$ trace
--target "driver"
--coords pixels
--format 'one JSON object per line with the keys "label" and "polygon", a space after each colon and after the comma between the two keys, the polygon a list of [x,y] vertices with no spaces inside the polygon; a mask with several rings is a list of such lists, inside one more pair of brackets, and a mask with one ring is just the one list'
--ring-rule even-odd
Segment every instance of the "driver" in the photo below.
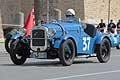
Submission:
{"label": "driver", "polygon": [[77,19],[75,17],[75,11],[73,9],[69,9],[67,10],[65,16],[66,14],[66,20],[69,21],[76,21]]}

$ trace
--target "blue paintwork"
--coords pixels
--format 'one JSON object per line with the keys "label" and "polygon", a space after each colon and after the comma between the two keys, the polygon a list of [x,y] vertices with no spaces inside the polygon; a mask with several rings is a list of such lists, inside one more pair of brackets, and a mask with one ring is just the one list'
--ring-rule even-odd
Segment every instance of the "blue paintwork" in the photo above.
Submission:
{"label": "blue paintwork", "polygon": [[12,35],[11,40],[16,39],[21,36],[19,32],[16,32],[16,33]]}
{"label": "blue paintwork", "polygon": [[[59,40],[54,41],[54,39],[52,43],[54,48],[60,48],[60,46],[62,42],[63,41],[64,41],[70,38],[71,39],[75,42],[76,47],[77,51],[77,54],[86,54],[90,55],[88,54],[93,54],[95,50],[95,45],[97,44],[101,44],[103,39],[106,38],[108,39],[111,44],[112,47],[115,47],[118,43],[119,42],[115,40],[119,40],[117,39],[119,37],[120,40],[120,36],[116,36],[118,37],[116,38],[116,37],[106,33],[102,33],[98,31],[96,33],[94,38],[90,37],[86,32],[85,33],[81,23],[76,21],[69,21],[71,22],[67,21],[60,21],[58,22],[53,22],[46,24],[42,24],[43,27],[52,28],[54,28],[56,30],[56,34],[53,36],[52,36],[51,40],[55,38],[59,38]],[[56,24],[60,24],[63,28],[63,30],[67,33],[63,35],[62,34],[62,30],[60,26]]]}
{"label": "blue paintwork", "polygon": [[119,45],[120,43],[120,34],[118,34],[114,37],[117,37],[117,41]]}
{"label": "blue paintwork", "polygon": [[115,47],[120,44],[120,34],[114,34],[116,35],[111,35],[114,40],[113,46]]}
{"label": "blue paintwork", "polygon": [[120,44],[120,34],[110,34],[106,33],[102,33],[97,35],[99,36],[97,40],[96,39],[97,42],[96,43],[100,44],[102,42],[103,38],[108,38],[111,44],[111,47],[115,47]]}
{"label": "blue paintwork", "polygon": [[6,37],[7,38],[11,40],[14,40],[24,35],[25,35],[25,33],[21,31],[17,30],[15,30],[10,32],[9,32]]}

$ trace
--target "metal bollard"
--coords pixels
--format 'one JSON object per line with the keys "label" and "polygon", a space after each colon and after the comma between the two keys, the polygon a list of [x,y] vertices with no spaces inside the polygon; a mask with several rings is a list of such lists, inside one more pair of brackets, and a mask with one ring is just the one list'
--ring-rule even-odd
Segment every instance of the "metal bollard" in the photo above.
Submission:
{"label": "metal bollard", "polygon": [[16,21],[15,19],[16,22],[15,23],[19,25],[21,25],[21,27],[24,27],[24,13],[20,12],[17,14],[16,15]]}
{"label": "metal bollard", "polygon": [[58,20],[61,20],[61,10],[60,9],[56,9],[55,7],[54,11],[55,10],[56,13],[57,11],[57,16]]}

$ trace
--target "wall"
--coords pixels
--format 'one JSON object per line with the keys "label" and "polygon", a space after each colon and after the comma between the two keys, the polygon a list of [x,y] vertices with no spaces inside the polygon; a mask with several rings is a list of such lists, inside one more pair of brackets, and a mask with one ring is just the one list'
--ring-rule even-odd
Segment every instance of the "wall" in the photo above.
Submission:
{"label": "wall", "polygon": [[30,13],[31,8],[32,10],[34,0],[0,0],[0,7],[2,14],[2,20],[5,25],[6,23],[9,24],[14,24],[16,20],[15,21],[16,17],[16,14],[21,11],[21,12],[25,13],[25,17],[27,17],[28,13],[29,11]]}
{"label": "wall", "polygon": [[55,12],[54,9],[56,8],[61,10],[62,14],[62,19],[66,18],[65,17],[65,13],[67,9],[72,8],[75,10],[76,14],[76,16],[81,18],[83,20],[85,18],[84,11],[84,0],[49,0],[50,4],[49,2],[49,10],[47,13],[47,8],[48,8],[47,4],[47,0],[42,0],[40,1],[44,4],[42,4],[43,7],[41,9],[41,15],[40,13],[42,20],[43,18],[46,22],[47,21],[46,17],[47,19],[47,14],[48,14],[50,19],[48,20],[56,19],[56,17],[57,17]]}
{"label": "wall", "polygon": [[[107,24],[108,20],[108,12],[109,0],[84,0],[85,2],[84,1],[85,5],[85,18],[86,20],[91,19],[96,21],[97,22],[101,21],[100,20],[100,19],[104,19]],[[116,21],[120,18],[120,14],[119,16],[120,10],[120,4],[119,6],[120,2],[119,0],[111,0],[110,7],[111,5],[110,10],[110,19],[112,19]]]}
{"label": "wall", "polygon": [[[96,21],[94,22],[99,22],[99,21],[101,18],[105,20],[107,23],[108,17],[108,1],[110,0],[49,0],[50,1],[50,5],[49,7],[50,9],[48,13],[49,13],[50,20],[56,18],[56,13],[54,12],[54,8],[56,8],[61,9],[62,13],[62,19],[65,18],[65,12],[68,8],[72,8],[75,9],[76,13],[76,16],[81,18],[82,20],[86,19],[84,20],[88,20],[90,19]],[[16,18],[15,15],[20,11],[24,12],[25,14],[25,16],[26,18],[29,12],[33,6],[34,0],[0,0],[0,8],[2,12],[2,19],[3,23],[7,23],[14,24],[16,20],[14,19]],[[120,10],[120,1],[118,0],[111,0],[111,9],[110,14],[111,12],[110,18],[116,21],[119,19],[120,19],[120,14],[119,16]],[[47,0],[41,0],[43,4],[42,3],[41,14],[41,18],[45,19],[46,22],[47,18],[46,20],[47,14],[47,2],[46,2]]]}

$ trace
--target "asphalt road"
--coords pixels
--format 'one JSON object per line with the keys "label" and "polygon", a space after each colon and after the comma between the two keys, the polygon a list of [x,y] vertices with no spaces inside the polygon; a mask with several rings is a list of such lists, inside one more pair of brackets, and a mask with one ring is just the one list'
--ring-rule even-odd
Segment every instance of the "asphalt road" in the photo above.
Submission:
{"label": "asphalt road", "polygon": [[78,58],[74,61],[73,65],[69,66],[66,67],[61,65],[57,59],[55,60],[44,60],[32,59],[28,59],[24,65],[18,66],[14,65],[10,59],[9,55],[6,52],[3,46],[3,44],[1,45],[0,43],[0,80],[120,80],[120,50],[112,49],[112,54],[109,62],[107,63],[99,63],[97,59],[95,58],[88,58],[90,59],[82,58]]}

